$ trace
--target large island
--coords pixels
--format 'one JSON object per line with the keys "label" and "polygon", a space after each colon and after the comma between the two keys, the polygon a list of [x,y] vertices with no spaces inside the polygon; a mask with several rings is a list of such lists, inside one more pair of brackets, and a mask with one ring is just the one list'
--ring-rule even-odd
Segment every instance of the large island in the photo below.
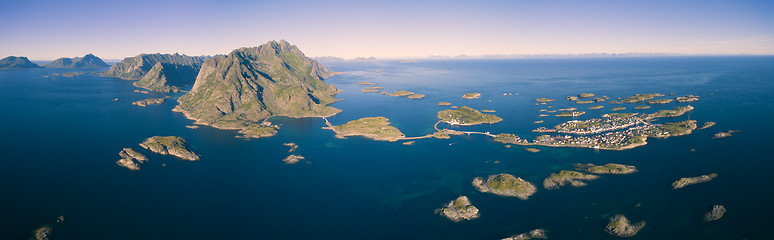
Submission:
{"label": "large island", "polygon": [[223,129],[240,129],[268,127],[261,124],[272,116],[301,117],[322,117],[336,115],[341,110],[327,106],[337,100],[332,96],[340,91],[332,85],[323,82],[323,78],[333,74],[315,61],[306,57],[297,47],[283,40],[279,42],[272,41],[257,47],[236,49],[227,55],[221,55],[205,60],[192,89],[178,99],[179,104],[174,110],[183,113],[198,124],[207,125]]}

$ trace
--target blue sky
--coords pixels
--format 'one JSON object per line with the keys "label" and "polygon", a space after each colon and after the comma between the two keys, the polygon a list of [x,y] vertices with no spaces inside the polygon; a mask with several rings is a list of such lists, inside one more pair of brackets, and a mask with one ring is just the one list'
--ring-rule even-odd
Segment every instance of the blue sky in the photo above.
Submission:
{"label": "blue sky", "polygon": [[654,0],[646,1],[555,1],[551,0],[511,1],[230,1],[93,1],[85,0],[63,1],[14,1],[0,0],[0,56],[21,55],[36,60],[49,60],[64,56],[72,57],[92,53],[106,59],[118,59],[143,53],[182,53],[192,55],[225,54],[236,48],[256,46],[271,40],[284,39],[296,45],[309,56],[374,57],[387,58],[422,57],[434,55],[539,54],[624,53],[630,52],[699,54],[774,54],[774,1],[729,0],[671,1]]}

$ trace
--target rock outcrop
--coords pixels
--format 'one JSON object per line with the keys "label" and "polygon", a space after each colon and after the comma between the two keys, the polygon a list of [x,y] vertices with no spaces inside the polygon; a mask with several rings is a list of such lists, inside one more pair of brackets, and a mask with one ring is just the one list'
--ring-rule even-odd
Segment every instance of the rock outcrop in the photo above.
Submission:
{"label": "rock outcrop", "polygon": [[333,116],[341,110],[326,106],[336,101],[333,96],[338,90],[332,85],[323,82],[323,78],[331,74],[317,62],[308,58],[295,46],[284,41],[272,41],[258,47],[237,49],[226,55],[216,56],[205,61],[190,92],[178,98],[179,105],[175,109],[200,124],[209,125],[224,129],[244,129],[272,116],[307,117]]}
{"label": "rock outcrop", "polygon": [[64,57],[57,59],[43,67],[50,68],[71,68],[82,69],[105,68],[110,66],[101,59],[92,54],[88,54],[83,57],[69,58]]}

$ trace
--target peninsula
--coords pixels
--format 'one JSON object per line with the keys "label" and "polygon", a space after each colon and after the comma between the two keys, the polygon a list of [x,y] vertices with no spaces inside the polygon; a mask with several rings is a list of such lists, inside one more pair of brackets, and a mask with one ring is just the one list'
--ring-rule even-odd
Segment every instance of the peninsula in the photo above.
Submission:
{"label": "peninsula", "polygon": [[533,184],[509,174],[503,174],[489,175],[486,181],[481,177],[477,177],[473,180],[472,184],[479,192],[490,193],[501,196],[516,197],[523,200],[526,200],[538,190]]}

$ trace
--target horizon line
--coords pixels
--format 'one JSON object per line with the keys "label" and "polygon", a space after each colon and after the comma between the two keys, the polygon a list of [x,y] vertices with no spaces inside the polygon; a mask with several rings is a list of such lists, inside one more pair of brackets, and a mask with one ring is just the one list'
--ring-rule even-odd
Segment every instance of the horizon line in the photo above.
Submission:
{"label": "horizon line", "polygon": [[[373,56],[341,57],[328,55],[318,56],[306,56],[313,59],[326,58],[335,58],[344,61],[353,61],[359,59],[372,60],[370,59],[383,60],[426,60],[471,59],[511,59],[534,58],[596,58],[619,57],[664,57],[697,56],[774,56],[774,53],[674,53],[642,52],[609,53],[602,52],[598,53],[551,53],[529,54],[492,54],[472,55],[462,54],[454,56],[448,55],[412,56],[398,57],[377,57]],[[210,57],[227,54],[201,55],[191,55],[179,52],[171,53],[163,53],[157,52],[155,53],[139,53],[135,55],[122,58],[103,58],[98,56],[100,59],[113,62],[116,61],[120,62],[126,58],[134,57],[143,54],[180,54],[190,56],[206,56]],[[30,59],[30,61],[36,61],[40,62],[53,61],[60,58],[54,59]],[[8,57],[14,56],[17,57],[25,57],[20,55],[9,55]]]}

